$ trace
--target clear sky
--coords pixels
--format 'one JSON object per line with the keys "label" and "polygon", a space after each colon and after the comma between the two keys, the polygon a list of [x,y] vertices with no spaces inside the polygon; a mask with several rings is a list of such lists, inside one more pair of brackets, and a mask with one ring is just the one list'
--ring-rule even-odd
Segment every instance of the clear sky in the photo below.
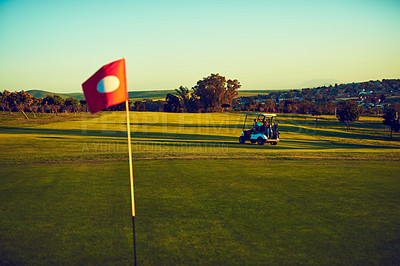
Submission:
{"label": "clear sky", "polygon": [[324,1],[298,0],[206,0],[202,1],[190,0],[142,0],[138,1],[100,0],[87,1],[83,0],[0,0],[0,90],[18,90],[41,89],[56,92],[82,92],[81,84],[104,64],[125,57],[127,62],[128,91],[143,90],[175,89],[182,85],[191,88],[201,79],[213,73],[218,73],[230,79],[239,79],[243,89],[299,88],[318,85],[327,81],[342,83],[391,78],[400,78],[400,0],[328,0]]}

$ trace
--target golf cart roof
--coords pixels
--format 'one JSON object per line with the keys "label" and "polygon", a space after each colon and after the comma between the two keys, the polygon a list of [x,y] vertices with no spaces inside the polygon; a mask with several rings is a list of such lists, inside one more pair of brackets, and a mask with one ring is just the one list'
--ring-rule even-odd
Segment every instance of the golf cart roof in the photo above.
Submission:
{"label": "golf cart roof", "polygon": [[276,115],[277,114],[263,113],[246,113],[246,115],[255,115],[260,116],[271,117],[275,117]]}

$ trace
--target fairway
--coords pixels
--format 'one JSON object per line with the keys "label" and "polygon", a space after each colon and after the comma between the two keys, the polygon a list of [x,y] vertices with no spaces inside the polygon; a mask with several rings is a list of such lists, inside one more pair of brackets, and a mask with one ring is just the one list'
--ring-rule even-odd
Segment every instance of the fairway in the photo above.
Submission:
{"label": "fairway", "polygon": [[[311,116],[279,115],[281,140],[277,146],[239,145],[238,141],[244,116],[240,114],[176,114],[131,112],[131,123],[134,158],[138,265],[197,265],[334,264],[400,264],[400,182],[398,175],[400,169],[398,136],[390,141],[380,118],[361,118],[349,133],[332,117],[326,116],[316,121]],[[69,118],[57,117],[58,122],[52,122],[53,118],[43,117],[40,123],[9,118],[8,114],[0,112],[0,166],[1,212],[0,231],[0,264],[90,264],[129,265],[133,262],[131,231],[129,182],[125,119],[124,113],[104,112],[97,116],[82,114]]]}

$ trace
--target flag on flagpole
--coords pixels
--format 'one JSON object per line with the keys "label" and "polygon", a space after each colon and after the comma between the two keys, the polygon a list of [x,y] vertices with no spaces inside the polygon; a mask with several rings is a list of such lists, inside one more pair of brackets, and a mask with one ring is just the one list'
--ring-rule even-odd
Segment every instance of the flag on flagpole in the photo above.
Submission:
{"label": "flag on flagpole", "polygon": [[128,96],[126,78],[126,74],[125,59],[121,59],[105,65],[101,68],[87,80],[82,85],[83,91],[90,112],[93,114],[111,106],[122,103],[128,100]]}
{"label": "flag on flagpole", "polygon": [[90,111],[93,114],[111,106],[125,102],[126,104],[127,132],[128,140],[129,162],[130,179],[131,189],[132,216],[133,234],[134,260],[134,265],[136,266],[136,251],[135,228],[135,205],[134,200],[133,167],[132,158],[130,125],[129,112],[129,99],[127,89],[126,74],[125,59],[121,59],[105,65],[101,68],[87,80],[82,85],[85,98]]}

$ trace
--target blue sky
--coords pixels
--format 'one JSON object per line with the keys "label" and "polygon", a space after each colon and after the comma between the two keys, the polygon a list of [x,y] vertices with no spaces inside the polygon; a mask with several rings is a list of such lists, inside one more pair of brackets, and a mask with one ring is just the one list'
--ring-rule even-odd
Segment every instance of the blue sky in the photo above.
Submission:
{"label": "blue sky", "polygon": [[315,86],[326,81],[344,83],[389,78],[400,78],[400,0],[351,0],[303,1],[287,0],[279,1],[259,0],[236,1],[232,0],[178,1],[99,1],[0,0],[0,90],[19,90],[40,89],[58,92],[80,92],[82,83],[104,64],[125,57],[127,62],[128,91],[143,90],[174,89],[182,85],[191,88],[199,80],[213,73],[219,73],[227,78],[238,79],[244,89],[297,88]]}

